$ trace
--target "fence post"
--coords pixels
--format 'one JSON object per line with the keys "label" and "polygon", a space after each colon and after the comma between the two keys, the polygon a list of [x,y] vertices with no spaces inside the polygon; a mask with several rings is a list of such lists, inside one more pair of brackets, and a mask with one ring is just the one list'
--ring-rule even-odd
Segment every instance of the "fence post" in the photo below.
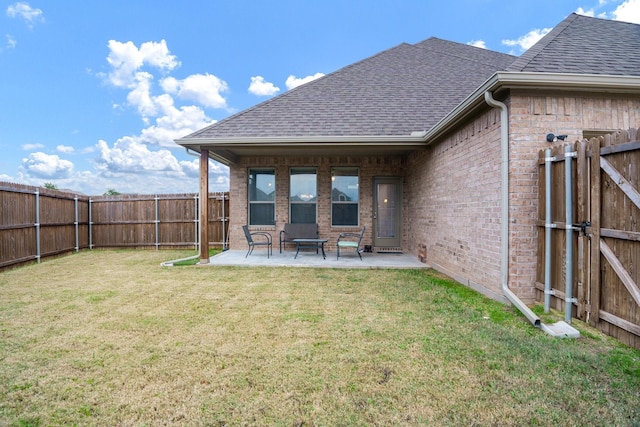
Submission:
{"label": "fence post", "polygon": [[75,195],[74,200],[74,205],[75,213],[74,217],[75,235],[75,252],[79,252],[79,225],[78,220],[79,222],[78,213],[78,199],[77,195]]}
{"label": "fence post", "polygon": [[155,205],[155,245],[157,251],[159,247],[159,223],[158,202],[158,195],[156,194],[154,199]]}
{"label": "fence post", "polygon": [[195,234],[194,247],[198,252],[199,250],[199,195],[195,193],[194,197],[195,217],[193,221],[194,223],[194,230]]}
{"label": "fence post", "polygon": [[225,194],[223,191],[221,195],[222,211],[222,218],[221,222],[222,228],[222,245],[223,251],[227,250],[226,233],[226,225],[225,204]]}
{"label": "fence post", "polygon": [[92,232],[92,224],[93,226],[92,217],[92,199],[90,196],[88,203],[88,220],[89,240],[89,249],[93,249]]}
{"label": "fence post", "polygon": [[566,234],[566,262],[565,285],[565,322],[570,324],[572,319],[572,305],[574,301],[573,294],[573,204],[572,159],[576,154],[573,150],[573,146],[567,145],[565,148],[565,212]]}
{"label": "fence post", "polygon": [[34,194],[35,194],[35,218],[36,240],[36,258],[38,263],[40,263],[41,259],[40,225],[40,221],[39,202],[40,204],[39,195],[39,190],[36,190]]}
{"label": "fence post", "polygon": [[545,163],[545,260],[544,283],[544,312],[548,313],[550,309],[551,298],[552,294],[551,273],[552,251],[552,229],[553,225],[552,214],[552,197],[551,193],[552,189],[552,163],[554,159],[552,156],[552,149],[546,149],[544,157]]}

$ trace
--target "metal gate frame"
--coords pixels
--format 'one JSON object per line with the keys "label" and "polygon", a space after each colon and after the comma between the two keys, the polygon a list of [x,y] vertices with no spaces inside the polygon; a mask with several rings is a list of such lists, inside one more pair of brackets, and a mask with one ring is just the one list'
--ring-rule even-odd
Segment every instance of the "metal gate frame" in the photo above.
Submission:
{"label": "metal gate frame", "polygon": [[[539,152],[540,210],[538,224],[539,230],[537,287],[539,299],[545,299],[545,310],[551,307],[565,312],[567,318],[577,318],[633,347],[640,348],[640,246],[640,224],[636,224],[636,216],[640,223],[640,173],[635,170],[640,162],[640,142],[636,138],[637,132],[633,129],[628,132],[621,132],[575,143],[565,147],[555,147],[549,157],[549,151]],[[622,202],[630,213],[631,220],[618,220],[615,215],[625,215],[603,201],[603,197]],[[544,207],[547,190],[551,187],[553,204],[550,222]],[[556,185],[547,186],[547,177],[551,176],[551,183],[556,184],[564,173],[571,175],[568,187]],[[627,229],[603,228],[603,224],[627,223]],[[570,216],[565,208],[567,201],[574,210]],[[628,162],[621,168],[613,163],[621,164],[620,155],[625,156],[622,160]],[[610,161],[615,155],[619,155],[617,162]],[[564,221],[559,220],[564,213],[568,213]],[[544,253],[549,244],[551,254]]]}

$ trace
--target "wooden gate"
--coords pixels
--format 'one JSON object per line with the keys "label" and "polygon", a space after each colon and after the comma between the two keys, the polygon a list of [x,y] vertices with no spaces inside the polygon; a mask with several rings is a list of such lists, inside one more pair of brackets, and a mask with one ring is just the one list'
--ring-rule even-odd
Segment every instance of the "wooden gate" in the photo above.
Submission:
{"label": "wooden gate", "polygon": [[[567,251],[567,226],[575,230],[570,243],[573,249],[571,306],[573,317],[584,321],[630,346],[640,349],[640,228],[640,146],[635,129],[577,142],[571,146],[571,153],[565,155],[565,147],[555,147],[549,158],[543,150],[539,155],[539,196],[537,294],[540,301],[544,301],[545,263],[545,232],[551,232],[551,307],[563,311],[566,303]],[[570,155],[572,171],[571,178],[573,217],[568,225],[565,217],[565,167],[566,157]],[[551,162],[551,222],[547,223],[545,216],[546,186],[545,159]]]}

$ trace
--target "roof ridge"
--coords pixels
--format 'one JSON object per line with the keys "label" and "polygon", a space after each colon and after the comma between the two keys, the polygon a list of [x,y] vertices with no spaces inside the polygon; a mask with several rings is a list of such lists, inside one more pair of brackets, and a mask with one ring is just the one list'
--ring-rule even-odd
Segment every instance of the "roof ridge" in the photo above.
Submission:
{"label": "roof ridge", "polygon": [[512,64],[507,67],[507,71],[522,71],[525,67],[528,64],[540,54],[543,50],[575,21],[578,17],[583,16],[574,12],[564,19],[542,38],[515,60]]}
{"label": "roof ridge", "polygon": [[499,56],[518,58],[514,55],[508,54],[490,49],[483,48],[464,43],[443,39],[436,37],[430,37],[420,42],[411,46],[428,51],[437,52],[449,56],[462,59],[489,66],[495,66],[495,64],[489,61],[482,60],[444,50],[438,49],[428,46],[423,45],[421,44],[429,40],[435,40],[458,45],[465,48],[477,49],[482,52],[486,52],[492,54],[501,55]]}

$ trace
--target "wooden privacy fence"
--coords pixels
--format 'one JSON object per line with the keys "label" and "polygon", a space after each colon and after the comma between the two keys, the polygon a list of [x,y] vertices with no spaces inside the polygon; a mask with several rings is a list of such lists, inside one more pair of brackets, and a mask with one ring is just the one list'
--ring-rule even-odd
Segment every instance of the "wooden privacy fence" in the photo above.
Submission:
{"label": "wooden privacy fence", "polygon": [[[0,183],[0,269],[22,263],[82,249],[128,247],[145,248],[199,248],[199,194],[136,195],[98,196],[92,197],[18,184]],[[228,230],[229,195],[225,192],[209,194],[209,216],[208,239],[211,246],[226,247]]]}
{"label": "wooden privacy fence", "polygon": [[[539,176],[540,180],[538,258],[537,282],[538,298],[550,307],[570,312],[570,316],[587,322],[604,332],[633,347],[640,348],[640,230],[640,217],[640,143],[637,139],[637,130],[626,131],[581,141],[566,147],[556,147],[551,152],[541,151],[539,155]],[[547,188],[546,167],[550,172],[550,219],[546,216]]]}

